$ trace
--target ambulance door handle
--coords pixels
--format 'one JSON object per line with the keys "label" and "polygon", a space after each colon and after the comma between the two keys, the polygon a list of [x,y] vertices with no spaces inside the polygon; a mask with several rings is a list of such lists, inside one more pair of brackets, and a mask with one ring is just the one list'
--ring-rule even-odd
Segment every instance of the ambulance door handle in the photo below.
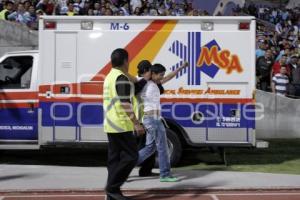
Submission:
{"label": "ambulance door handle", "polygon": [[34,103],[32,102],[28,102],[29,108],[27,112],[27,113],[32,114],[34,113]]}

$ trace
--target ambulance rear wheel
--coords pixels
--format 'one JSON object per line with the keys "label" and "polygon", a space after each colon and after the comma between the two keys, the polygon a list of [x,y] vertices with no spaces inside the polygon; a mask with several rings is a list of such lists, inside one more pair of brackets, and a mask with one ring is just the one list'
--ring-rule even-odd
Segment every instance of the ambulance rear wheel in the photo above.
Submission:
{"label": "ambulance rear wheel", "polygon": [[[182,154],[182,145],[179,138],[175,132],[173,130],[166,128],[167,137],[167,141],[170,155],[170,160],[171,166],[177,166],[180,161]],[[158,167],[158,155],[156,155],[156,167]]]}

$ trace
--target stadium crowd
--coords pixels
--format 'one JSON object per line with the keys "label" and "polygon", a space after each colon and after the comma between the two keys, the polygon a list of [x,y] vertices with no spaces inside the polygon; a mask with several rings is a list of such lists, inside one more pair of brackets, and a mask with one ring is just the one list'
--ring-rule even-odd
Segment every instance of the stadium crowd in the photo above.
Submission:
{"label": "stadium crowd", "polygon": [[[257,6],[251,4],[243,10],[249,14],[255,16],[263,22],[267,22],[267,24],[263,24],[259,23],[257,27],[256,72],[257,78],[257,87],[262,90],[267,91],[271,91],[278,94],[293,97],[300,97],[300,34],[300,8],[298,7],[291,9],[277,8],[273,8],[265,6]],[[272,25],[268,25],[269,22]]]}
{"label": "stadium crowd", "polygon": [[[257,87],[262,90],[274,92],[283,95],[288,95],[291,97],[300,97],[300,61],[299,57],[300,53],[300,8],[287,9],[249,3],[242,8],[238,6],[232,9],[232,15],[244,15],[246,14],[255,16],[262,21],[270,25],[258,22],[257,31],[256,67],[257,83]],[[100,16],[109,16],[113,15],[118,16],[134,15],[151,16],[205,16],[210,14],[206,11],[193,8],[191,0],[93,0],[4,0],[0,0],[0,19],[13,21],[24,24],[33,29],[37,29],[38,23],[38,19],[40,15],[63,15],[72,16],[77,15]],[[221,13],[216,14],[221,16]]]}
{"label": "stadium crowd", "polygon": [[192,15],[190,16],[208,15],[208,11],[201,11],[193,8],[190,0],[117,0],[30,0],[0,0],[0,18],[25,24],[36,30],[38,15],[63,15],[72,16],[76,15],[99,16],[125,16],[129,15],[154,16],[179,16]]}

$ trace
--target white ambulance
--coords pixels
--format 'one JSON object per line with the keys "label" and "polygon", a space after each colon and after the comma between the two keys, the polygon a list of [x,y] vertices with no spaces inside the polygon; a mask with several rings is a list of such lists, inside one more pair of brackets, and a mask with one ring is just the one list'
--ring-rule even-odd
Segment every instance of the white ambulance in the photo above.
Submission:
{"label": "white ambulance", "polygon": [[164,85],[165,93],[161,96],[162,114],[167,130],[173,165],[179,161],[182,150],[187,147],[216,146],[256,146],[255,127],[255,34],[256,26],[254,17],[89,17],[43,16],[39,24],[39,51],[15,52],[4,55],[0,60],[0,149],[38,149],[43,147],[76,145],[81,146],[96,144],[96,146],[107,143],[107,138],[102,128],[104,115],[102,101],[103,80],[111,68],[110,57],[112,51],[117,48],[125,48],[129,53],[130,73],[136,76],[138,63],[142,60],[148,60],[152,63],[162,63],[167,69],[167,73],[176,69],[184,61],[189,61],[189,67],[180,72],[177,77]]}

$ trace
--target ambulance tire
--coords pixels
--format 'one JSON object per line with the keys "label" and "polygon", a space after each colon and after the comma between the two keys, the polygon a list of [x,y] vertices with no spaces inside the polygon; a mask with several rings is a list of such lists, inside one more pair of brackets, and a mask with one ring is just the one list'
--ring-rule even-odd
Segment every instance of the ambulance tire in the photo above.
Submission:
{"label": "ambulance tire", "polygon": [[[171,166],[175,166],[179,164],[182,154],[182,145],[179,138],[175,132],[173,130],[166,128],[166,130],[168,141],[168,145],[170,154],[170,158]],[[156,155],[156,162],[155,166],[158,167],[158,155]]]}

